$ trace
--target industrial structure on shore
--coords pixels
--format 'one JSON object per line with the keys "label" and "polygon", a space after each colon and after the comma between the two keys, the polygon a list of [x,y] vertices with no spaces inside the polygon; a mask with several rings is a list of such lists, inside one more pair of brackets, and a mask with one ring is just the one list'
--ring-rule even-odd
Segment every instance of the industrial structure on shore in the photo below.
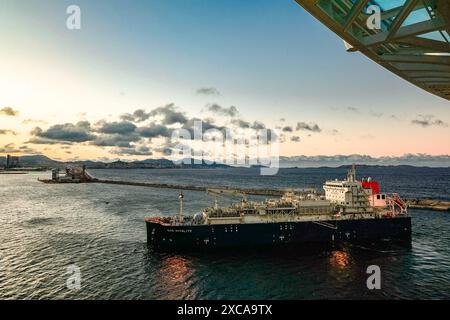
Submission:
{"label": "industrial structure on shore", "polygon": [[28,166],[20,161],[20,157],[16,156],[12,156],[8,154],[6,156],[4,161],[0,161],[4,164],[0,168],[0,172],[3,173],[8,173],[12,174],[17,173],[24,173],[32,171],[44,171],[47,169],[44,167],[40,167]]}
{"label": "industrial structure on shore", "polygon": [[12,156],[8,154],[6,157],[6,161],[5,168],[6,170],[10,169],[17,168],[20,166],[20,158],[15,156]]}
{"label": "industrial structure on shore", "polygon": [[80,167],[66,167],[64,173],[61,174],[60,169],[56,168],[52,169],[52,179],[37,179],[40,181],[46,183],[83,183],[96,182],[97,180],[89,174],[86,170],[86,166],[84,165]]}

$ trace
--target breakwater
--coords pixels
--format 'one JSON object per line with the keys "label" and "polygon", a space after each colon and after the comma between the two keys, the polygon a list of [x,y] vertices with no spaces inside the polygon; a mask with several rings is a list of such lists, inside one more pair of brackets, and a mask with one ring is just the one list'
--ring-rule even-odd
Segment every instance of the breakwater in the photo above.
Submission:
{"label": "breakwater", "polygon": [[[145,182],[125,181],[115,180],[93,179],[88,181],[70,180],[61,181],[47,180],[38,180],[44,183],[58,184],[63,183],[97,183],[117,185],[122,185],[168,189],[185,190],[205,192],[209,189],[217,189],[228,190],[249,195],[266,196],[277,197],[281,196],[287,191],[282,189],[247,188],[236,188],[217,186],[210,186],[206,187],[202,186],[186,185],[171,184],[152,182]],[[405,199],[405,200],[409,208],[424,209],[436,211],[450,211],[450,201],[446,201],[433,199],[409,199]]]}
{"label": "breakwater", "polygon": [[231,190],[250,195],[273,196],[280,196],[284,194],[285,190],[275,189],[268,189],[246,188],[235,188],[215,186],[213,187],[207,187],[188,185],[180,185],[160,183],[140,182],[121,181],[113,180],[105,180],[99,179],[91,182],[98,183],[135,186],[158,188],[173,189],[183,190],[200,191],[206,192],[208,188],[209,189],[216,189]]}
{"label": "breakwater", "polygon": [[[200,191],[206,192],[209,188],[217,189],[231,190],[250,195],[269,196],[280,196],[284,194],[286,190],[278,189],[269,189],[247,188],[214,187],[207,187],[188,185],[180,185],[160,183],[140,182],[121,181],[113,180],[100,180],[100,179],[93,182],[100,183],[122,185],[139,186],[143,187],[162,188],[183,190]],[[439,211],[450,211],[450,201],[445,201],[430,199],[405,199],[405,200],[410,208],[425,209]]]}

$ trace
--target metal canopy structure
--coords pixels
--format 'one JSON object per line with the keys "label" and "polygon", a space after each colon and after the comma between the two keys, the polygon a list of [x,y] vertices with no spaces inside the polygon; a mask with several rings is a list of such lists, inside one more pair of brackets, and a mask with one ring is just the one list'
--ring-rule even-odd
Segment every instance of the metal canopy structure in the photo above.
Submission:
{"label": "metal canopy structure", "polygon": [[[450,101],[450,0],[297,0],[295,1],[345,41],[349,51],[359,51],[371,59],[404,79],[429,92]],[[379,16],[381,23],[377,28],[373,28],[367,23],[377,13],[374,9],[378,8],[380,12]]]}

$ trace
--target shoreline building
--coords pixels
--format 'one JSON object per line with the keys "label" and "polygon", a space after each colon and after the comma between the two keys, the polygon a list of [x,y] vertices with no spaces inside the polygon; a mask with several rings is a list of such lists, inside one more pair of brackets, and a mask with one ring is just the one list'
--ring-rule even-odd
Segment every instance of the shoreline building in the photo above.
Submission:
{"label": "shoreline building", "polygon": [[19,157],[18,157],[7,155],[6,158],[6,162],[5,169],[10,169],[19,167],[20,165]]}

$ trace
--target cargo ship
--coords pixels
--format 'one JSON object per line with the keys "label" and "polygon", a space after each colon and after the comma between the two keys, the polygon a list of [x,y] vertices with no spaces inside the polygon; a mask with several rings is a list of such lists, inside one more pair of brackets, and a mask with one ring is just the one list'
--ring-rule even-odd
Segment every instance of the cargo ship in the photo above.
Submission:
{"label": "cargo ship", "polygon": [[[411,243],[411,218],[407,212],[407,204],[396,194],[387,194],[380,191],[379,183],[369,178],[357,180],[355,165],[349,171],[345,180],[329,180],[323,186],[324,192],[318,192],[313,189],[289,190],[280,198],[261,201],[248,201],[245,196],[241,201],[226,207],[219,207],[216,200],[214,205],[199,212],[192,216],[184,216],[183,211],[183,193],[179,194],[180,210],[178,214],[170,217],[150,217],[145,219],[148,244],[155,248],[178,249],[190,249],[236,247],[312,243],[332,243],[336,241],[354,242],[370,240],[399,240]],[[231,190],[210,189],[209,193],[218,195]]]}

